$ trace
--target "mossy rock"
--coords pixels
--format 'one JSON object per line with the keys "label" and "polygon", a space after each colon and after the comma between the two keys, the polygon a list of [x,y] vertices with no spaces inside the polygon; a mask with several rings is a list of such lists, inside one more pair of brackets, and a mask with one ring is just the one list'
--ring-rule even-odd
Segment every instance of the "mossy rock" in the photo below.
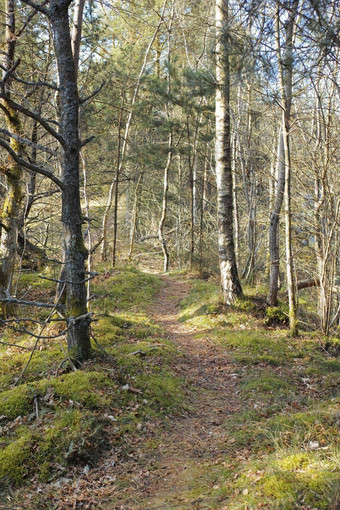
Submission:
{"label": "mossy rock", "polygon": [[22,385],[6,391],[2,392],[0,396],[0,415],[5,415],[9,420],[14,419],[19,416],[23,416],[27,414],[32,410],[32,406],[34,393],[34,389],[26,384]]}

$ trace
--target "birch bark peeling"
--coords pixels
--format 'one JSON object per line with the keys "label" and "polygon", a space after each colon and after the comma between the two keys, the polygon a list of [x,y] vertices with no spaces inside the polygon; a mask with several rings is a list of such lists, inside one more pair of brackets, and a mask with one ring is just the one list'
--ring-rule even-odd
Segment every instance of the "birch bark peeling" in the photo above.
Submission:
{"label": "birch bark peeling", "polygon": [[218,210],[218,245],[222,290],[225,303],[229,305],[238,297],[242,296],[242,290],[238,274],[234,245],[233,222],[233,207],[232,174],[230,138],[230,79],[228,37],[228,2],[224,0],[216,0],[216,95],[216,131],[215,152]]}

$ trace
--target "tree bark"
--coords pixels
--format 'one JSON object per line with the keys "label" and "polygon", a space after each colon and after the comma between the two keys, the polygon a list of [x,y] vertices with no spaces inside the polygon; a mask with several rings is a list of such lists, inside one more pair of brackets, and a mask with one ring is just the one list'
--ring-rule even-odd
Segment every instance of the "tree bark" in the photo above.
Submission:
{"label": "tree bark", "polygon": [[216,0],[216,30],[217,34],[216,53],[216,79],[217,83],[216,94],[216,135],[215,150],[218,210],[218,245],[222,290],[225,303],[230,304],[238,297],[242,295],[242,290],[238,274],[234,245],[233,222],[233,202],[230,133],[230,79],[228,37],[228,0]]}
{"label": "tree bark", "polygon": [[293,0],[288,11],[288,18],[285,24],[285,49],[283,59],[281,55],[280,34],[280,6],[278,3],[276,23],[277,48],[282,114],[282,130],[284,154],[285,174],[285,188],[284,192],[285,206],[285,226],[286,258],[287,286],[288,293],[290,333],[295,337],[298,333],[297,306],[297,295],[294,271],[294,263],[292,245],[292,227],[291,194],[291,174],[290,135],[290,118],[292,101],[293,67],[293,39],[299,0]]}
{"label": "tree bark", "polygon": [[277,303],[277,298],[279,287],[280,252],[279,223],[281,210],[283,202],[285,185],[285,158],[282,132],[280,129],[277,153],[276,179],[275,199],[274,197],[273,209],[270,216],[269,237],[270,276],[268,296],[268,302],[271,306],[275,306]]}
{"label": "tree bark", "polygon": [[164,227],[166,219],[167,213],[168,184],[169,170],[171,165],[172,159],[172,132],[170,132],[168,146],[169,148],[167,160],[164,170],[163,179],[163,192],[162,209],[162,213],[161,218],[159,223],[158,236],[160,241],[163,254],[163,266],[164,272],[167,272],[169,268],[169,254],[166,241],[164,235]]}
{"label": "tree bark", "polygon": [[69,355],[76,360],[83,360],[89,358],[91,354],[91,346],[89,334],[89,317],[87,313],[87,305],[85,279],[85,263],[88,253],[83,241],[82,228],[83,222],[80,203],[79,162],[81,144],[79,137],[79,102],[77,86],[76,68],[72,50],[68,12],[69,1],[61,0],[51,0],[49,13],[49,17],[52,29],[54,46],[59,78],[60,100],[60,133],[64,139],[62,159],[62,179],[63,185],[62,196],[63,251],[65,287],[65,312],[68,329],[67,338]]}
{"label": "tree bark", "polygon": [[[1,226],[0,230],[1,234],[0,239],[0,297],[6,297],[6,294],[12,295],[12,283],[16,260],[18,231],[21,216],[23,199],[22,182],[22,167],[9,156],[9,164],[2,169],[6,177],[7,185],[7,189],[6,196],[0,218]],[[10,132],[18,136],[22,133],[22,129],[18,112],[12,109],[8,101],[11,95],[11,90],[12,80],[10,76],[6,77],[6,73],[12,68],[14,64],[16,40],[15,25],[15,4],[14,0],[6,0],[5,5],[6,32],[5,35],[5,53],[3,61],[4,70],[3,74],[4,82],[4,89],[7,99],[3,99],[0,106],[5,114],[7,127]],[[18,156],[22,157],[24,148],[16,139],[11,138],[10,147],[15,151]],[[4,305],[0,308],[0,314],[6,315],[12,312],[13,305]]]}
{"label": "tree bark", "polygon": [[[164,235],[164,229],[167,213],[168,194],[169,176],[169,172],[173,156],[173,136],[172,127],[170,127],[168,142],[168,151],[166,164],[164,169],[163,180],[163,189],[162,212],[161,219],[160,219],[158,232],[164,259],[163,268],[165,273],[169,268],[169,253]],[[171,49],[170,45],[171,41],[171,34],[174,11],[174,4],[172,3],[168,30],[167,51],[168,63],[167,67],[168,71],[167,76],[167,92],[169,99],[171,94]],[[169,110],[169,106],[167,102],[166,107],[166,114],[169,121],[170,119]]]}
{"label": "tree bark", "polygon": [[134,201],[133,216],[132,226],[130,238],[130,244],[128,256],[128,261],[131,261],[132,258],[132,254],[134,246],[134,241],[136,232],[138,215],[139,189],[141,185],[143,176],[143,172],[141,171],[136,184]]}

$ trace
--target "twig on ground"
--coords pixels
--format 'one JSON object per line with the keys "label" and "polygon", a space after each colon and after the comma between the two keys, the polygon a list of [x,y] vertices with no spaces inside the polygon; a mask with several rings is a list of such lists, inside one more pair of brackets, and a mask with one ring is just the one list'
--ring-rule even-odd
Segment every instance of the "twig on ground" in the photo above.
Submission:
{"label": "twig on ground", "polygon": [[162,344],[158,344],[154,345],[151,345],[145,346],[145,349],[149,349],[149,351],[138,350],[130,353],[129,352],[128,356],[136,355],[145,356],[151,352],[152,351],[160,347],[164,347],[166,345]]}

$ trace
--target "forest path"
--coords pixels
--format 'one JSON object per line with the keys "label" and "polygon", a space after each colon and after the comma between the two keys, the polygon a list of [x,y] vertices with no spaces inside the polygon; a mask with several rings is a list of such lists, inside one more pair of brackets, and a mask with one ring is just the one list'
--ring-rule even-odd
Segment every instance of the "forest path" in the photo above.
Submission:
{"label": "forest path", "polygon": [[161,325],[165,331],[165,335],[176,344],[182,355],[174,370],[176,374],[186,380],[190,403],[190,410],[172,418],[171,428],[160,431],[154,430],[154,447],[150,450],[138,448],[139,458],[125,466],[124,489],[114,496],[114,500],[104,508],[117,510],[196,509],[211,508],[204,498],[195,498],[195,487],[206,483],[208,491],[214,486],[213,467],[228,450],[228,436],[225,421],[230,414],[240,409],[241,404],[236,393],[237,377],[234,373],[235,368],[231,362],[226,351],[213,345],[207,336],[195,338],[196,331],[178,320],[179,302],[187,295],[190,284],[188,280],[178,277],[161,275],[164,284],[150,313],[153,320]]}

